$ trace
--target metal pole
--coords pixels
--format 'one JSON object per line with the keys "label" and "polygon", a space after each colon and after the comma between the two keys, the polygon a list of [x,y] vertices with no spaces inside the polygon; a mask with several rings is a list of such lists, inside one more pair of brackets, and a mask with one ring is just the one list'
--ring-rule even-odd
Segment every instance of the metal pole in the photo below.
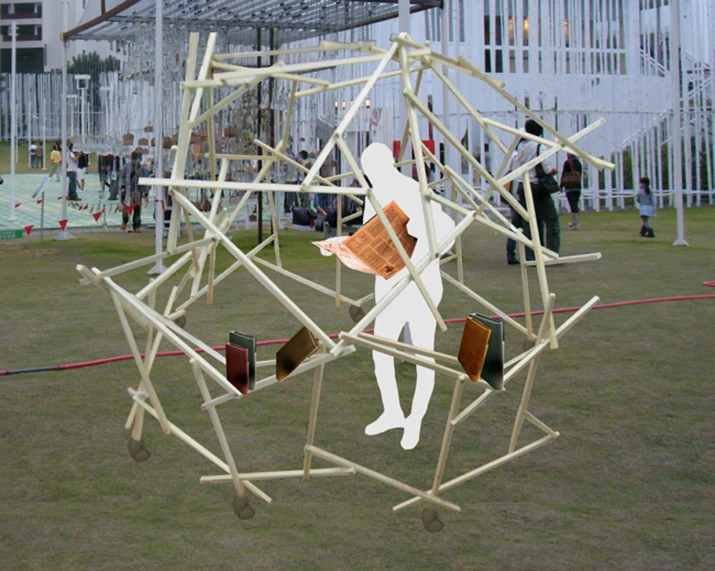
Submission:
{"label": "metal pole", "polygon": [[[164,93],[163,84],[163,0],[156,0],[155,43],[155,98],[154,121],[155,145],[154,177],[163,177],[163,107],[164,103],[163,98]],[[155,230],[155,250],[158,255],[163,251],[164,217],[164,188],[160,186],[154,186]],[[157,260],[156,264],[148,271],[149,275],[162,274],[166,269],[161,260]]]}
{"label": "metal pole", "polygon": [[82,149],[83,151],[86,140],[86,92],[86,88],[80,89],[81,97],[80,111],[81,133],[81,141],[83,146]]}
{"label": "metal pole", "polygon": [[[449,20],[451,16],[448,5],[448,0],[444,0],[440,11],[442,20],[441,22],[442,32],[442,54],[449,54]],[[442,104],[443,123],[449,131],[450,128],[449,91],[447,85],[443,83]],[[450,167],[451,159],[450,146],[443,136],[444,155],[443,164]],[[442,70],[445,77],[449,77],[449,68],[445,65]],[[445,183],[445,196],[448,196],[447,191],[447,183]],[[437,152],[438,158],[439,157],[439,152]],[[441,175],[446,177],[446,174]]]}
{"label": "metal pole", "polygon": [[670,56],[671,90],[673,113],[671,145],[673,145],[673,179],[675,194],[675,205],[677,213],[677,238],[673,246],[689,246],[684,237],[683,188],[682,167],[682,133],[681,94],[682,96],[680,67],[681,61],[680,22],[680,0],[671,0],[670,5]]}
{"label": "metal pole", "polygon": [[[398,17],[399,33],[410,33],[410,4],[409,0],[399,0],[398,9]],[[400,107],[399,108],[400,118],[398,136],[401,139],[408,122],[407,104],[404,96],[400,93],[399,98]],[[417,152],[419,148],[419,142],[412,141],[415,152]],[[402,152],[406,152],[406,148]]]}
{"label": "metal pole", "polygon": [[46,171],[46,114],[45,99],[43,95],[41,98],[41,112],[42,134],[42,169]]}
{"label": "metal pole", "polygon": [[[263,240],[263,219],[262,221],[263,209],[262,205],[263,199],[263,195],[260,191],[256,193],[257,199],[257,231],[258,229],[257,243],[261,244]],[[260,139],[262,132],[261,128],[263,119],[262,104],[262,85],[259,83],[257,95],[257,138]],[[257,46],[256,51],[261,52],[262,48],[261,28],[257,27]],[[259,55],[257,59],[257,67],[261,68],[263,64],[262,55]],[[260,172],[263,166],[263,161],[258,160],[258,171]],[[258,148],[258,155],[264,154],[262,148]]]}
{"label": "metal pole", "polygon": [[11,117],[11,145],[10,168],[10,187],[11,193],[9,221],[16,221],[15,208],[15,175],[17,128],[16,88],[16,60],[17,42],[16,44],[17,26],[13,20],[11,27],[12,44],[11,55],[11,91],[10,95]]}
{"label": "metal pole", "polygon": [[[67,221],[67,162],[68,158],[67,138],[67,98],[68,90],[67,67],[67,41],[64,37],[64,32],[61,37],[62,43],[62,86],[61,109],[61,148],[62,160],[61,164],[62,180],[61,192],[62,214],[62,219]],[[73,235],[65,229],[60,231],[56,236],[54,240],[65,240],[74,239]],[[65,0],[63,6],[63,30],[67,30],[68,26],[68,7],[67,0]]]}

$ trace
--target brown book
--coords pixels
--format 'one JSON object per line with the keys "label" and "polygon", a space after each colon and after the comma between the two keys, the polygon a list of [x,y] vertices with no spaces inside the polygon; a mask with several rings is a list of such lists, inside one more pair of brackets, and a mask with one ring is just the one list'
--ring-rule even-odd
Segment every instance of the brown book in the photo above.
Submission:
{"label": "brown book", "polygon": [[458,359],[464,370],[472,381],[478,382],[480,377],[487,353],[492,330],[484,324],[470,316],[466,319],[458,355]]}
{"label": "brown book", "polygon": [[[356,256],[374,272],[387,280],[406,267],[397,249],[392,242],[387,231],[378,217],[374,216],[362,226],[360,230],[343,242],[344,246]],[[398,205],[393,201],[383,209],[386,216],[408,256],[412,256],[417,240],[407,232],[407,224],[410,219]]]}
{"label": "brown book", "polygon": [[318,345],[309,329],[304,326],[300,331],[293,336],[276,354],[276,378],[280,383],[301,365],[305,360],[317,350]]}
{"label": "brown book", "polygon": [[229,343],[227,343],[225,352],[226,360],[226,377],[229,383],[245,395],[249,393],[249,361],[248,350],[243,347]]}

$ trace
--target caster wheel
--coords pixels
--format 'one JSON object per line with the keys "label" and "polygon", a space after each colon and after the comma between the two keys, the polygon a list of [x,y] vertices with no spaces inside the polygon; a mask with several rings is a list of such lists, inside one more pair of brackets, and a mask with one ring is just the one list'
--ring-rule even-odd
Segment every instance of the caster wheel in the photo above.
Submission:
{"label": "caster wheel", "polygon": [[232,504],[235,513],[239,519],[244,520],[248,520],[255,516],[255,510],[250,504],[247,497],[240,497],[236,496],[233,501]]}
{"label": "caster wheel", "polygon": [[366,313],[362,306],[358,306],[350,305],[349,308],[349,312],[350,316],[355,323],[359,322],[366,314]]}
{"label": "caster wheel", "polygon": [[138,441],[130,438],[128,445],[128,449],[131,457],[137,462],[143,462],[147,461],[150,457],[150,453],[148,449],[144,440],[142,439]]}
{"label": "caster wheel", "polygon": [[428,507],[423,510],[421,518],[424,526],[427,531],[431,533],[435,533],[439,532],[444,528],[444,524],[439,517],[437,510],[433,507]]}
{"label": "caster wheel", "polygon": [[187,319],[185,315],[184,315],[177,317],[174,321],[175,324],[182,328],[184,328],[187,322]]}

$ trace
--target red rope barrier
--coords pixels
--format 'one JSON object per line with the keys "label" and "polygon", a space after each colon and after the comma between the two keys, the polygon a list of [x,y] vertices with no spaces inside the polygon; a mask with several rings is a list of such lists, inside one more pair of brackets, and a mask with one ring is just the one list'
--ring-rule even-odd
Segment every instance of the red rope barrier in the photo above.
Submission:
{"label": "red rope barrier", "polygon": [[[133,355],[124,355],[85,362],[23,369],[0,371],[0,377],[26,373],[76,369],[129,360],[133,359]],[[638,300],[633,300],[606,304],[596,305],[591,309],[596,310],[646,304],[709,299],[715,299],[715,294],[708,295],[676,296]],[[257,346],[262,346],[287,343],[288,339],[258,341]],[[169,351],[157,353],[157,357],[179,356],[185,354],[181,351]],[[553,314],[564,313],[570,313],[578,311],[579,307],[553,309]],[[445,323],[457,323],[464,322],[466,318],[445,319]],[[525,317],[526,313],[516,313],[508,315],[513,318]],[[715,287],[715,281],[711,282],[704,282],[703,285],[709,287]],[[532,315],[542,315],[544,310],[532,312]],[[223,350],[225,346],[213,347],[218,351]],[[331,334],[330,339],[337,338],[339,334]],[[203,349],[195,349],[197,353],[203,353]],[[372,333],[374,329],[368,329],[365,333]]]}

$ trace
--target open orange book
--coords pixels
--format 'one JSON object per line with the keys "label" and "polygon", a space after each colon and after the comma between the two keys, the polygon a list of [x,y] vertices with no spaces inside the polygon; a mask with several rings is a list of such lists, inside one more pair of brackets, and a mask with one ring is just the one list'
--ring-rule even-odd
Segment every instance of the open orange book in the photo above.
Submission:
{"label": "open orange book", "polygon": [[[389,279],[405,267],[404,262],[379,218],[375,215],[359,230],[352,236],[339,240],[327,240],[313,243],[322,249],[337,256],[348,267],[357,271],[379,275],[385,279]],[[383,209],[386,216],[409,257],[413,253],[417,240],[407,232],[407,224],[410,219],[398,205],[393,201]]]}

